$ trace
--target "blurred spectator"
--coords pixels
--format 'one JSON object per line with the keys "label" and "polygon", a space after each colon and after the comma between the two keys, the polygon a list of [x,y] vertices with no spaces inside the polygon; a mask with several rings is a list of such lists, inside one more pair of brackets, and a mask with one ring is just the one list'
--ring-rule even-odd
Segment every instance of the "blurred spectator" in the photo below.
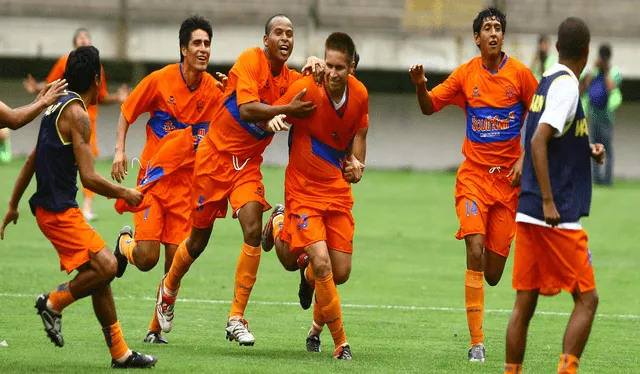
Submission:
{"label": "blurred spectator", "polygon": [[550,43],[546,35],[541,35],[539,38],[538,48],[534,56],[534,58],[531,64],[530,69],[533,74],[538,81],[541,79],[543,73],[553,65],[557,60],[556,55],[549,55],[550,49]]}
{"label": "blurred spectator", "polygon": [[[595,184],[613,186],[613,165],[614,159],[613,138],[613,127],[615,120],[615,113],[622,103],[622,95],[619,88],[622,81],[619,69],[611,64],[612,51],[610,45],[604,44],[600,46],[598,59],[592,71],[587,73],[583,73],[581,88],[583,94],[582,99],[583,108],[590,119],[590,134],[592,143],[602,143],[605,147],[607,155],[604,166],[593,163],[593,175]],[[604,175],[601,174],[604,167]]]}
{"label": "blurred spectator", "polygon": [[0,129],[0,164],[10,163],[12,157],[11,153],[9,135],[9,128]]}

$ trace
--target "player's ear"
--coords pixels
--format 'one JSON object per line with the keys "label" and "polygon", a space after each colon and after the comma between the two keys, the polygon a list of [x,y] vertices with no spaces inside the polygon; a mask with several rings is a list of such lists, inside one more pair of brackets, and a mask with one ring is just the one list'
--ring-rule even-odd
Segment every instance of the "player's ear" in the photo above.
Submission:
{"label": "player's ear", "polygon": [[186,58],[187,54],[187,47],[182,45],[180,47],[182,56],[185,58]]}
{"label": "player's ear", "polygon": [[265,47],[268,47],[268,35],[265,34],[263,37],[263,43]]}
{"label": "player's ear", "polygon": [[479,33],[475,32],[474,33],[474,39],[476,44],[479,49],[480,46],[480,37]]}

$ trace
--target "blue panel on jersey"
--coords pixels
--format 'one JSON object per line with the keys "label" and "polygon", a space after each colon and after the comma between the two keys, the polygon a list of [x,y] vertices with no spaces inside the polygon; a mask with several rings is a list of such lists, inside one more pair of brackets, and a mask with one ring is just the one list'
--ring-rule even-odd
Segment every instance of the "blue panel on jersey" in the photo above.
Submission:
{"label": "blue panel on jersey", "polygon": [[312,148],[312,153],[330,163],[340,169],[342,169],[341,162],[346,155],[346,151],[341,151],[334,148],[320,141],[312,136],[310,136]]}
{"label": "blue panel on jersey", "polygon": [[502,142],[516,138],[520,133],[526,111],[526,107],[520,102],[512,106],[503,108],[494,108],[484,107],[476,108],[466,105],[467,119],[467,137],[473,142],[483,143]]}
{"label": "blue panel on jersey", "polygon": [[148,170],[147,171],[145,175],[140,182],[138,186],[144,186],[148,184],[152,183],[160,178],[165,175],[164,173],[164,169],[161,167],[155,167]]}
{"label": "blue panel on jersey", "polygon": [[155,110],[146,124],[148,125],[160,140],[161,139],[170,132],[191,127],[194,136],[198,136],[198,141],[207,134],[209,126],[209,122],[203,122],[191,125],[183,123],[179,121],[168,113],[161,110]]}
{"label": "blue panel on jersey", "polygon": [[240,115],[239,108],[237,102],[236,92],[234,91],[224,102],[224,104],[227,109],[236,122],[240,125],[250,134],[259,140],[263,140],[268,138],[274,135],[274,133],[268,131],[261,126],[256,123],[251,123],[245,122],[240,119]]}

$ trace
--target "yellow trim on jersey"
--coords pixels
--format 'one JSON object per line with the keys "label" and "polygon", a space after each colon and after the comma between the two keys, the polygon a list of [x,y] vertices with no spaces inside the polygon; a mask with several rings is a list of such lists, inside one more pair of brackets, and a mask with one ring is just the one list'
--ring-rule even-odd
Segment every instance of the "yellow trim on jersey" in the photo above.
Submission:
{"label": "yellow trim on jersey", "polygon": [[65,107],[70,103],[74,101],[80,100],[82,103],[85,110],[86,111],[87,110],[86,105],[80,96],[80,95],[75,92],[65,90],[64,92],[68,94],[74,94],[76,97],[73,98],[68,101],[59,109],[58,114],[56,117],[55,124],[56,130],[60,140],[65,146],[73,143],[71,141],[67,142],[64,141],[64,139],[61,134],[58,125],[58,121],[61,114]]}

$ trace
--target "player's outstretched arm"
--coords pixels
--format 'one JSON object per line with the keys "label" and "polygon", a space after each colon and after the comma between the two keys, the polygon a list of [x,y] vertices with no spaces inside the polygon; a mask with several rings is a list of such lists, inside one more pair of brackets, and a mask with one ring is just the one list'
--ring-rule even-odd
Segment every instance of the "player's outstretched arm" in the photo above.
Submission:
{"label": "player's outstretched arm", "polygon": [[40,91],[46,87],[47,83],[45,82],[40,82],[36,81],[34,77],[30,74],[28,74],[26,79],[24,80],[23,81],[23,85],[26,91],[31,94],[35,94],[36,92]]}
{"label": "player's outstretched arm", "polygon": [[130,124],[127,121],[123,113],[121,112],[118,122],[116,137],[116,145],[114,159],[112,165],[111,178],[120,184],[128,173],[128,161],[125,150],[126,138]]}
{"label": "player's outstretched arm", "polygon": [[306,89],[302,89],[293,99],[290,103],[284,105],[272,106],[254,101],[240,105],[239,109],[241,120],[247,122],[260,122],[267,121],[278,115],[283,114],[296,118],[306,118],[317,108],[313,101],[302,101],[302,98],[306,92]]}
{"label": "player's outstretched arm", "polygon": [[3,220],[2,227],[0,230],[0,239],[4,240],[4,231],[7,225],[11,222],[16,224],[19,217],[19,211],[18,209],[19,203],[35,172],[35,157],[36,151],[35,147],[28,157],[20,173],[16,182],[9,202],[9,206]]}
{"label": "player's outstretched arm", "polygon": [[426,115],[430,115],[434,113],[432,100],[426,86],[427,80],[424,73],[424,69],[423,65],[419,64],[413,64],[409,70],[412,81],[416,88],[416,93],[419,105],[422,113]]}
{"label": "player's outstretched arm", "polygon": [[13,130],[19,129],[32,121],[45,109],[56,101],[60,97],[64,95],[64,90],[67,86],[66,80],[57,80],[45,85],[35,100],[30,104],[14,109],[12,109],[0,101],[0,128],[8,127]]}
{"label": "player's outstretched arm", "polygon": [[550,125],[546,123],[540,123],[531,141],[531,148],[533,164],[538,181],[543,201],[543,209],[545,222],[555,227],[560,221],[560,216],[555,205],[548,170],[548,144],[553,135],[556,130]]}
{"label": "player's outstretched arm", "polygon": [[122,84],[119,88],[115,93],[107,93],[107,95],[99,98],[99,104],[106,105],[114,104],[119,103],[124,103],[127,99],[131,92],[131,89],[126,84]]}
{"label": "player's outstretched arm", "polygon": [[81,181],[84,187],[96,193],[106,197],[117,198],[123,198],[130,206],[137,206],[142,200],[143,194],[138,191],[112,183],[95,171],[94,158],[91,147],[90,142],[92,127],[88,114],[78,105],[71,105],[63,111],[59,121],[69,121],[74,154],[79,172]]}

